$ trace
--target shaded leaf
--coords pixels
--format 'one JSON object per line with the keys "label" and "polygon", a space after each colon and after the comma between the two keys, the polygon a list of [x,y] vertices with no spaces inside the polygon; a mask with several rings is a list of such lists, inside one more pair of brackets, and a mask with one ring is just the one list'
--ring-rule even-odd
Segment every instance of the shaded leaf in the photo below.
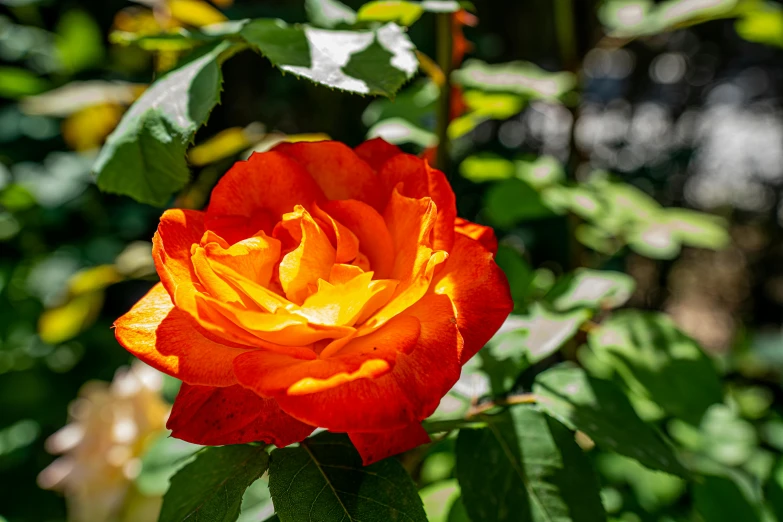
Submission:
{"label": "shaded leaf", "polygon": [[240,32],[242,37],[280,69],[329,87],[362,94],[379,94],[391,97],[418,69],[418,61],[414,53],[414,47],[409,38],[398,25],[390,23],[374,30],[364,31],[342,31],[287,24],[278,20],[258,19],[247,23]]}
{"label": "shaded leaf", "polygon": [[460,490],[459,485],[456,479],[450,479],[431,484],[421,489],[419,493],[423,503],[428,522],[449,522],[450,512],[455,502],[460,496]]}
{"label": "shaded leaf", "polygon": [[236,445],[232,446],[210,447],[198,454],[194,460],[177,472],[171,480],[171,485],[163,500],[159,522],[180,522],[184,520],[199,522],[213,521],[228,522],[236,520],[239,515],[243,495],[246,489],[266,471],[269,463],[269,457],[263,446]]}
{"label": "shaded leaf", "polygon": [[492,186],[488,191],[485,197],[485,210],[488,218],[492,224],[501,228],[510,228],[520,222],[548,217],[554,215],[551,209],[543,203],[538,192],[521,180],[515,179],[509,179]]}
{"label": "shaded leaf", "polygon": [[693,485],[694,507],[707,522],[754,522],[762,520],[757,510],[734,481],[725,477],[706,475]]}
{"label": "shaded leaf", "polygon": [[207,119],[209,114],[219,99],[222,81],[220,62],[236,50],[235,44],[224,42],[210,46],[186,64],[167,74],[153,84],[133,105],[107,140],[96,161],[94,168],[99,188],[103,191],[131,196],[138,201],[159,206],[165,205],[172,193],[182,188],[188,182],[189,172],[185,157],[186,149],[196,131]]}
{"label": "shaded leaf", "polygon": [[405,520],[427,522],[426,516],[415,486],[407,473],[396,459],[389,459],[364,467],[360,457],[345,435],[341,434],[323,433],[305,440],[298,447],[277,449],[272,452],[270,470],[270,490],[277,515],[282,522],[296,522],[306,520],[316,520],[323,522],[346,520]]}
{"label": "shaded leaf", "polygon": [[704,354],[696,342],[678,330],[670,318],[662,314],[633,311],[624,311],[614,315],[589,333],[589,344],[596,354],[614,366],[631,389],[649,398],[670,414],[697,426],[702,416],[710,406],[722,400],[720,381],[712,361]]}
{"label": "shaded leaf", "polygon": [[170,480],[176,472],[193,459],[198,451],[202,446],[195,445],[172,437],[167,432],[159,436],[145,452],[142,458],[142,466],[141,471],[134,481],[136,486],[142,494],[153,496],[159,496],[165,494],[169,487]]}
{"label": "shaded leaf", "polygon": [[573,429],[582,431],[606,450],[614,451],[639,461],[647,467],[678,475],[686,475],[687,471],[679,462],[671,447],[665,443],[654,429],[639,418],[626,396],[613,382],[590,377],[580,368],[562,366],[545,371],[537,376],[533,390],[539,404],[545,411]]}
{"label": "shaded leaf", "polygon": [[603,521],[607,518],[600,500],[598,479],[588,459],[574,441],[573,433],[557,421],[531,408],[517,407],[495,416],[484,418],[489,426],[481,429],[461,429],[457,439],[457,474],[465,507],[473,522],[495,521],[534,522],[568,521],[581,522]]}

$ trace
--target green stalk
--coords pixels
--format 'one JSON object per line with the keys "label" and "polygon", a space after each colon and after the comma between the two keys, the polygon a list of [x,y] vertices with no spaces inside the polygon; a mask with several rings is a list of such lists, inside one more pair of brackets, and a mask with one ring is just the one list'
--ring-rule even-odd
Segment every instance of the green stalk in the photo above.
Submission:
{"label": "green stalk", "polygon": [[448,129],[450,121],[451,89],[452,55],[453,42],[452,37],[452,13],[437,13],[436,18],[436,48],[437,63],[444,75],[444,81],[442,85],[437,109],[436,132],[438,139],[436,162],[436,167],[448,175],[449,147]]}

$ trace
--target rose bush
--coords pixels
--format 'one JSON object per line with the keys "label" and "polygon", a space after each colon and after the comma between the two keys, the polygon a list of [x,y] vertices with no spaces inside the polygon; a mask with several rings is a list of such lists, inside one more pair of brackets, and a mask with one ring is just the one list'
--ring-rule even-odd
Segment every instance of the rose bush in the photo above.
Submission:
{"label": "rose bush", "polygon": [[338,142],[284,144],[237,164],[220,180],[205,211],[174,209],[164,212],[154,239],[153,255],[161,281],[115,324],[117,340],[139,359],[184,382],[167,425],[176,437],[199,444],[220,445],[262,440],[280,446],[303,440],[317,427],[348,434],[367,464],[429,441],[421,425],[460,376],[461,366],[484,345],[512,310],[507,280],[492,258],[497,245],[491,229],[457,218],[453,193],[444,175],[419,159],[377,138],[352,150]]}

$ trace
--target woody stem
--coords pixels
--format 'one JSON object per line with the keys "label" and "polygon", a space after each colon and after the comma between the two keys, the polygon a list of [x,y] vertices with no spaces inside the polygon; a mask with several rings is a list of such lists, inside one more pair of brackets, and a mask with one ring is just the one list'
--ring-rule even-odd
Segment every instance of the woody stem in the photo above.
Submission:
{"label": "woody stem", "polygon": [[465,428],[478,428],[486,426],[486,421],[481,419],[484,414],[489,411],[496,408],[525,404],[535,404],[537,400],[536,396],[530,392],[525,394],[514,395],[501,399],[496,400],[471,407],[467,414],[462,418],[432,421],[426,421],[422,423],[423,428],[429,433],[437,433]]}

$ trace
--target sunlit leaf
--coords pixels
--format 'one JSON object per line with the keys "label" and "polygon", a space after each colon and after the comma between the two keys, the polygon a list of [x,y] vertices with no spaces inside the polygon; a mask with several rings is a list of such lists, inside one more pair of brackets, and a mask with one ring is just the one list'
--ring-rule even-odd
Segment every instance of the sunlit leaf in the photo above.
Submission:
{"label": "sunlit leaf", "polygon": [[191,165],[196,166],[203,166],[234,155],[248,148],[252,145],[260,140],[264,135],[257,126],[251,126],[247,127],[235,127],[223,130],[206,141],[192,148],[188,154],[188,158]]}
{"label": "sunlit leaf", "polygon": [[686,481],[674,475],[649,469],[641,464],[636,460],[614,453],[602,453],[597,458],[597,466],[606,482],[617,485],[628,484],[633,493],[634,500],[646,511],[650,513],[655,512],[678,501],[686,491],[687,485]]}
{"label": "sunlit leaf", "polygon": [[98,185],[103,191],[128,195],[141,202],[160,206],[165,205],[171,194],[184,186],[190,177],[185,157],[186,148],[199,126],[203,124],[218,100],[222,82],[220,62],[236,50],[235,44],[224,42],[206,48],[189,62],[159,79],[146,91],[124,116],[119,126],[109,137],[94,166]]}
{"label": "sunlit leaf", "polygon": [[421,3],[402,0],[379,0],[366,3],[359,10],[357,14],[357,21],[396,22],[404,26],[412,25],[423,14],[424,10]]}
{"label": "sunlit leaf", "polygon": [[647,467],[678,475],[687,475],[687,471],[679,462],[672,449],[651,426],[641,420],[620,388],[613,382],[590,377],[580,368],[561,366],[545,371],[537,376],[533,390],[539,405],[547,412],[572,429],[583,431],[604,450],[616,452],[639,461]]}
{"label": "sunlit leaf", "polygon": [[540,190],[552,185],[565,181],[565,172],[563,166],[555,157],[543,155],[532,161],[520,160],[515,161],[516,175],[535,189]]}
{"label": "sunlit leaf", "polygon": [[122,276],[118,273],[116,268],[112,265],[101,265],[81,270],[72,276],[68,282],[68,290],[71,295],[78,295],[105,289],[106,287],[122,280]]}
{"label": "sunlit leaf", "polygon": [[515,93],[534,99],[557,99],[572,90],[576,87],[576,78],[572,73],[566,72],[553,73],[544,70],[529,62],[511,62],[495,65],[487,64],[478,60],[467,60],[461,69],[454,72],[454,80],[465,88],[473,88],[488,91],[497,91]]}
{"label": "sunlit leaf", "polygon": [[736,17],[744,11],[747,3],[753,5],[756,1],[734,0],[668,0],[656,3],[651,0],[606,0],[599,10],[599,18],[611,36],[621,38],[646,36],[717,19]]}
{"label": "sunlit leaf", "polygon": [[631,389],[649,398],[670,414],[697,426],[708,407],[722,400],[720,382],[714,365],[695,342],[676,328],[671,319],[662,314],[633,311],[623,311],[614,315],[589,333],[589,345],[596,353],[614,366]]}
{"label": "sunlit leaf", "polygon": [[100,64],[104,56],[103,37],[101,28],[87,12],[79,10],[70,10],[63,14],[58,23],[56,30],[57,37],[56,46],[59,57],[65,67],[71,74]]}
{"label": "sunlit leaf", "polygon": [[738,416],[736,412],[724,404],[716,404],[708,409],[701,422],[700,429],[702,439],[701,450],[712,459],[728,466],[738,466],[745,463],[752,455],[758,443],[756,431],[752,424]]}
{"label": "sunlit leaf", "polygon": [[58,344],[73,338],[93,323],[97,317],[103,304],[103,292],[90,292],[73,297],[61,306],[44,311],[39,318],[38,325],[38,334],[43,341],[49,344]]}
{"label": "sunlit leaf", "polygon": [[340,25],[353,25],[356,21],[356,12],[352,9],[338,0],[305,0],[305,6],[309,20],[314,26],[330,29],[334,28]]}
{"label": "sunlit leaf", "polygon": [[296,522],[302,520],[316,520],[324,522],[347,520],[409,520],[415,522],[427,522],[421,500],[409,475],[396,459],[387,459],[369,466],[362,466],[361,458],[344,434],[323,433],[302,442],[299,447],[277,449],[272,452],[270,470],[270,489],[276,513],[282,522]]}
{"label": "sunlit leaf", "polygon": [[497,521],[532,522],[550,522],[554,520],[565,522],[597,522],[607,520],[600,498],[598,479],[588,459],[574,441],[573,433],[557,421],[529,408],[517,407],[497,415],[484,418],[489,425],[484,429],[460,429],[456,446],[457,464],[456,473],[461,487],[464,506],[473,522]]}
{"label": "sunlit leaf", "polygon": [[396,22],[404,26],[410,26],[420,18],[424,12],[451,13],[459,11],[461,7],[459,2],[452,0],[426,0],[421,2],[404,0],[375,0],[362,5],[357,14],[357,21],[364,22]]}
{"label": "sunlit leaf", "polygon": [[593,309],[612,309],[623,305],[632,296],[635,286],[635,282],[632,277],[620,272],[579,269],[572,274],[560,280],[546,297],[551,302],[554,309],[562,311],[583,307]]}
{"label": "sunlit leaf", "polygon": [[103,104],[130,105],[145,89],[147,85],[122,82],[110,82],[99,80],[91,80],[82,82],[76,81],[42,94],[25,98],[20,103],[22,109],[25,114],[36,115],[57,116],[64,117],[93,106]]}
{"label": "sunlit leaf", "polygon": [[172,17],[182,23],[198,27],[214,24],[226,21],[227,19],[220,11],[203,0],[167,0],[166,4]]}
{"label": "sunlit leaf", "polygon": [[371,31],[341,31],[302,26],[292,26],[278,20],[259,19],[250,22],[241,29],[241,36],[280,69],[329,87],[364,94],[379,94],[391,97],[418,69],[418,61],[413,51],[414,47],[407,35],[398,25],[390,23]]}
{"label": "sunlit leaf", "polygon": [[725,221],[717,217],[704,213],[683,209],[667,209],[663,217],[666,224],[672,231],[679,241],[688,246],[710,249],[722,249],[729,244],[730,238]]}
{"label": "sunlit leaf", "polygon": [[367,135],[368,139],[380,137],[392,144],[402,144],[411,143],[427,148],[437,145],[438,140],[437,136],[433,133],[416,126],[407,120],[400,118],[389,118],[374,125],[369,129]]}
{"label": "sunlit leaf", "polygon": [[515,173],[514,164],[510,161],[491,153],[481,153],[467,158],[460,164],[459,170],[462,176],[474,182],[494,181],[512,178]]}
{"label": "sunlit leaf", "polygon": [[524,360],[534,363],[538,362],[553,354],[575,335],[579,328],[592,315],[588,310],[580,309],[564,313],[548,311],[541,303],[534,303],[525,315],[513,315],[509,317],[499,331],[489,343],[489,351],[493,356],[502,361],[515,362],[518,366]]}
{"label": "sunlit leaf", "polygon": [[36,95],[49,89],[49,82],[30,71],[22,68],[7,66],[0,66],[0,97],[15,99],[25,96]]}
{"label": "sunlit leaf", "polygon": [[98,148],[116,127],[125,111],[123,107],[117,104],[103,103],[84,108],[69,116],[62,124],[62,138],[71,149],[78,151],[84,151]]}
{"label": "sunlit leaf", "polygon": [[735,28],[738,34],[746,40],[767,45],[771,45],[779,47],[783,47],[783,9],[780,5],[766,2],[757,9],[745,12],[735,24]]}
{"label": "sunlit leaf", "polygon": [[451,479],[434,483],[423,488],[419,491],[427,517],[428,522],[449,522],[449,514],[454,503],[460,496],[460,490],[459,485],[456,479]]}
{"label": "sunlit leaf", "polygon": [[159,522],[180,522],[184,520],[201,521],[235,521],[239,515],[242,497],[246,489],[266,471],[269,463],[269,457],[263,446],[233,445],[234,446],[210,447],[199,453],[194,460],[179,470],[171,479],[171,486],[164,497]]}
{"label": "sunlit leaf", "polygon": [[524,106],[524,99],[517,95],[505,93],[487,93],[476,90],[470,90],[463,93],[463,99],[469,110],[477,117],[501,120],[507,119],[521,112]]}

